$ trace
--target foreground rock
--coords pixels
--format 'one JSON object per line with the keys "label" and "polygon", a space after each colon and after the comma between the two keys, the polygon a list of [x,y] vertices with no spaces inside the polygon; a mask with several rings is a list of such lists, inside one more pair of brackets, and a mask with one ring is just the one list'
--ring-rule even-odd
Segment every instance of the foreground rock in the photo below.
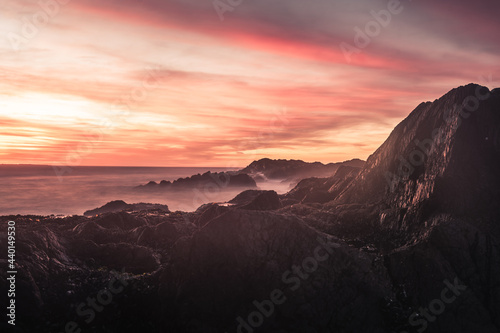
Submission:
{"label": "foreground rock", "polygon": [[275,210],[281,208],[282,206],[280,199],[278,195],[275,191],[268,191],[248,190],[241,193],[227,203],[232,204],[239,208],[251,210]]}
{"label": "foreground rock", "polygon": [[121,200],[117,200],[108,203],[101,207],[91,210],[84,212],[84,216],[92,216],[107,213],[114,212],[118,212],[127,210],[132,211],[157,211],[161,212],[166,213],[170,212],[167,205],[155,204],[142,203],[134,204],[128,204]]}

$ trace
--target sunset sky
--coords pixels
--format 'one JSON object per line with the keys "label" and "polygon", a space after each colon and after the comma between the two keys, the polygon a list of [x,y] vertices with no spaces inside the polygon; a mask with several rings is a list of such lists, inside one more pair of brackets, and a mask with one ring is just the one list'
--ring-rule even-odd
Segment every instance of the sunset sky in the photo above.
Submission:
{"label": "sunset sky", "polygon": [[[401,1],[400,5],[380,0],[221,0],[215,4],[210,0],[18,0],[0,0],[0,163],[77,165],[192,166],[242,166],[263,157],[333,162],[356,158],[366,159],[385,139],[394,127],[422,102],[435,99],[455,87],[473,82],[495,88],[500,80],[500,1],[430,0]],[[389,22],[375,23],[372,12],[388,11],[388,6],[394,10]],[[370,43],[355,43],[356,27],[363,31],[368,27]],[[347,57],[340,45],[350,45],[351,54]]]}

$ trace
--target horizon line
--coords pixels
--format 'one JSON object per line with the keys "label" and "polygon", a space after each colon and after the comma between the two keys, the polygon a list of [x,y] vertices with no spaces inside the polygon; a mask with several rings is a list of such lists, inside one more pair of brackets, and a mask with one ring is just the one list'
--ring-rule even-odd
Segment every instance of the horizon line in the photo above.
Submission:
{"label": "horizon line", "polygon": [[[76,168],[83,167],[108,167],[112,168],[112,167],[135,168],[218,168],[222,169],[224,168],[229,169],[233,168],[233,167],[211,166],[154,166],[120,165],[58,165],[44,164],[22,163],[1,163],[0,166],[35,166],[58,167]],[[240,168],[239,167],[234,167],[235,168]]]}
{"label": "horizon line", "polygon": [[267,157],[256,160],[254,160],[248,164],[243,166],[228,167],[226,166],[162,166],[126,165],[67,165],[45,164],[23,163],[0,163],[0,166],[35,166],[58,167],[76,168],[79,167],[109,167],[138,168],[212,168],[225,169],[244,168],[254,162],[265,159],[268,159],[276,161],[278,160],[297,161],[301,161],[307,163],[321,163],[325,165],[331,164],[342,163],[355,160],[366,162],[367,161],[360,158],[353,158],[342,161],[330,162],[314,161],[310,162],[299,159],[293,159],[270,158]]}

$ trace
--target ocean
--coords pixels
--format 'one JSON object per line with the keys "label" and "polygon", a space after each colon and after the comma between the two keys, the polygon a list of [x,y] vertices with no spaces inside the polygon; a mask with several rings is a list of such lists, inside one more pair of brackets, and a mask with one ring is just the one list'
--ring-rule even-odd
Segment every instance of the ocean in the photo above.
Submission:
{"label": "ocean", "polygon": [[128,203],[156,203],[168,205],[170,210],[193,211],[203,203],[214,202],[221,202],[229,200],[242,191],[242,189],[226,189],[219,191],[204,193],[193,190],[175,192],[149,193],[134,190],[135,186],[146,184],[150,181],[172,180],[208,171],[217,172],[228,171],[228,168],[197,167],[72,167],[70,172],[58,177],[53,167],[49,166],[21,165],[0,165],[0,215],[32,214],[37,215],[81,215],[87,210],[96,208],[114,200],[122,200]]}

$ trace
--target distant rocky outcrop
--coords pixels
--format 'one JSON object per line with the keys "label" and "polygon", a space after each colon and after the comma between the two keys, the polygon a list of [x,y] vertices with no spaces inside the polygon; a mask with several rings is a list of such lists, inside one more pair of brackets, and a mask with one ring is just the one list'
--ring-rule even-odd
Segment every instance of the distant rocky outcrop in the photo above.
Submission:
{"label": "distant rocky outcrop", "polygon": [[254,162],[242,170],[225,172],[213,173],[209,171],[203,174],[199,174],[171,181],[163,180],[159,182],[151,181],[147,184],[136,186],[137,190],[155,191],[170,190],[182,190],[207,187],[216,187],[220,189],[238,187],[251,189],[257,187],[257,182],[264,182],[268,180],[280,180],[294,184],[302,179],[312,177],[332,177],[340,167],[346,167],[361,168],[365,162],[358,159],[337,163],[324,164],[319,162],[310,163],[299,160],[274,160],[265,158]]}
{"label": "distant rocky outcrop", "polygon": [[159,183],[152,181],[145,185],[141,185],[135,188],[141,190],[182,190],[207,187],[211,190],[211,187],[215,187],[219,189],[223,189],[229,187],[233,188],[237,187],[248,188],[254,188],[257,186],[255,181],[247,173],[225,172],[213,173],[209,171],[207,173],[194,175],[190,177],[180,178],[171,182],[169,181],[163,180]]}
{"label": "distant rocky outcrop", "polygon": [[84,216],[92,216],[107,213],[114,212],[118,212],[127,210],[132,211],[157,211],[166,213],[170,212],[167,205],[146,203],[128,204],[121,200],[115,200],[117,201],[112,201],[98,208],[90,210],[84,212]]}
{"label": "distant rocky outcrop", "polygon": [[299,160],[274,160],[267,158],[265,158],[254,162],[238,172],[250,175],[255,178],[260,176],[263,180],[267,179],[282,180],[297,181],[305,178],[316,177],[332,177],[340,166],[363,167],[365,162],[358,159],[342,162],[325,164],[318,162],[310,163]]}

